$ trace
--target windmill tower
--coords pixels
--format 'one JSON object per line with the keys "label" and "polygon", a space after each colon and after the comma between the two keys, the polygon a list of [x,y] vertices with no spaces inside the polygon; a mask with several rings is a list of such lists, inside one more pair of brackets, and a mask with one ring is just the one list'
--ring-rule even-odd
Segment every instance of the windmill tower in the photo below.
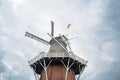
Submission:
{"label": "windmill tower", "polygon": [[48,33],[48,34],[51,38],[51,40],[49,41],[47,41],[32,34],[28,32],[26,32],[25,36],[29,37],[30,38],[34,39],[43,43],[47,45],[50,45],[50,48],[48,52],[42,52],[34,58],[31,60],[29,62],[30,67],[33,69],[35,77],[36,80],[77,80],[75,79],[79,80],[80,76],[84,69],[87,63],[87,61],[79,57],[72,52],[69,44],[68,38],[64,35],[60,35],[56,37],[54,37],[54,23],[55,22],[51,21],[51,34]]}

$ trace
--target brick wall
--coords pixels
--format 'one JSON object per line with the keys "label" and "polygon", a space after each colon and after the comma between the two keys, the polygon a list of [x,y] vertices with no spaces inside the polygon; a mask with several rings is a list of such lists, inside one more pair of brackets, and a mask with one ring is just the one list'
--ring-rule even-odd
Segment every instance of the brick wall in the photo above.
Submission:
{"label": "brick wall", "polygon": [[[60,65],[52,65],[50,66],[49,66],[47,70],[48,80],[65,80],[66,70],[66,68],[64,66]],[[75,80],[75,74],[73,69],[71,69],[68,71],[67,80]],[[46,80],[46,74],[44,70],[43,69],[40,80]]]}

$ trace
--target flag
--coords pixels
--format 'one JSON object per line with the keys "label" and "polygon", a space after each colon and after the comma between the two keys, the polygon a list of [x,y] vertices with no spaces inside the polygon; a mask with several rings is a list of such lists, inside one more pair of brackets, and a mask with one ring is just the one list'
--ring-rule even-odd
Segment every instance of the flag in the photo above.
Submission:
{"label": "flag", "polygon": [[71,26],[71,24],[68,24],[67,28],[68,30]]}

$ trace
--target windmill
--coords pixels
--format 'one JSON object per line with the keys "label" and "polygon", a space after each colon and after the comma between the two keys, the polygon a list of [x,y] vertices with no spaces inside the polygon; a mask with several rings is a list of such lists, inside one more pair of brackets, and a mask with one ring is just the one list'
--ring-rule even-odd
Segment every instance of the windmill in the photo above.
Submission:
{"label": "windmill", "polygon": [[26,32],[25,36],[38,41],[41,42],[46,45],[50,45],[50,48],[48,52],[42,52],[31,60],[29,62],[30,67],[33,69],[35,77],[36,80],[74,80],[78,79],[79,80],[80,76],[84,69],[87,63],[87,61],[79,57],[72,52],[68,38],[64,35],[60,35],[56,37],[54,37],[54,23],[55,22],[51,21],[51,34],[48,33],[48,34],[51,39],[52,40],[48,41],[38,37],[37,36],[32,34],[28,32]]}

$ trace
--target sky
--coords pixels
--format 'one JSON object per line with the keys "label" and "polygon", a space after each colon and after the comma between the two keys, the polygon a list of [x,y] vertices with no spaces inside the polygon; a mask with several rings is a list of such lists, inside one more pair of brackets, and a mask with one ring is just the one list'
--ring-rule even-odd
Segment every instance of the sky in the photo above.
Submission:
{"label": "sky", "polygon": [[[58,36],[59,34],[63,34],[67,35],[70,40],[72,51],[80,57],[86,60],[88,60],[88,63],[82,75],[81,76],[80,80],[120,80],[120,51],[119,53],[120,47],[120,12],[120,0],[50,0],[0,0],[0,69],[1,79],[4,80],[35,80],[32,70],[27,62],[43,51],[47,52],[49,50],[49,46],[47,46],[34,40],[28,38],[24,36],[26,31],[27,31],[49,41],[50,39],[51,38],[47,35],[48,31],[50,34],[51,27],[50,20],[53,20],[55,23],[55,36]],[[67,26],[69,24],[71,24],[71,27],[68,31]],[[74,39],[70,39],[75,37],[78,37]]]}

